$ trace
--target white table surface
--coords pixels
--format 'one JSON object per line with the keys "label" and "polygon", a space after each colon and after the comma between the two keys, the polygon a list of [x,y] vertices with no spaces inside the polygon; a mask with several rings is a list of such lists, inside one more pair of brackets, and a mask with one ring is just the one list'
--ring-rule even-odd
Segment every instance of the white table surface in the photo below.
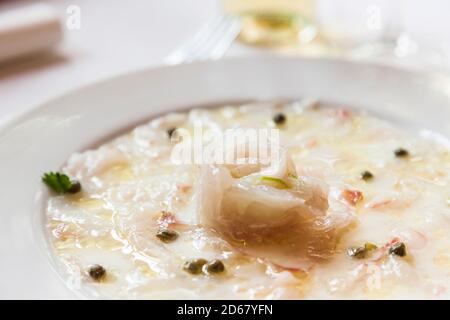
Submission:
{"label": "white table surface", "polygon": [[[0,67],[0,122],[39,104],[70,89],[107,77],[151,65],[159,64],[165,56],[193,35],[207,19],[220,10],[220,1],[215,0],[57,0],[42,0],[55,6],[63,17],[67,17],[66,8],[73,3],[81,8],[81,30],[65,31],[64,41],[54,54],[26,60]],[[394,20],[399,23],[406,21],[408,32],[414,32],[425,42],[450,40],[450,28],[446,28],[450,23],[447,16],[450,11],[450,2],[445,0],[416,1],[408,0],[409,5],[404,7],[404,12]],[[341,21],[349,21],[345,15],[354,16],[358,11],[360,20],[349,26],[348,31],[358,30],[365,22],[361,15],[364,15],[368,3],[384,3],[388,0],[341,0],[318,0],[322,17],[333,22],[333,15],[340,14]],[[8,7],[38,2],[29,0],[1,2],[0,10],[4,10]],[[237,55],[251,50],[235,44],[227,55]],[[396,0],[390,3],[401,4],[403,0]]]}
{"label": "white table surface", "polygon": [[[65,30],[64,41],[54,54],[26,60],[0,67],[0,119],[4,120],[8,117],[30,108],[52,97],[84,84],[113,75],[159,63],[169,53],[194,34],[197,30],[217,10],[217,2],[202,0],[136,0],[132,1],[116,0],[48,0],[44,1],[53,5],[64,15],[68,5],[75,4],[81,8],[81,30]],[[13,1],[12,5],[32,3],[36,1]]]}

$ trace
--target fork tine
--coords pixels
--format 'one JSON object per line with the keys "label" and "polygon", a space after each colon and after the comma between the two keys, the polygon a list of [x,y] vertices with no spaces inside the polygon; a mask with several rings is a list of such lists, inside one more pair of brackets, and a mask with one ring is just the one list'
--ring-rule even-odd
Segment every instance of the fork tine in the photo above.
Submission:
{"label": "fork tine", "polygon": [[211,49],[209,53],[209,58],[216,60],[223,56],[234,41],[239,33],[241,28],[240,21],[237,17],[232,17],[229,22],[227,29],[214,45]]}
{"label": "fork tine", "polygon": [[207,39],[200,49],[195,53],[199,54],[204,51],[209,49],[217,40],[216,39],[222,35],[224,31],[226,31],[229,24],[229,18],[227,17],[223,17],[220,24],[218,25],[216,29],[211,31],[208,38]]}
{"label": "fork tine", "polygon": [[190,44],[188,48],[193,52],[195,52],[202,48],[208,41],[210,41],[211,36],[215,34],[224,27],[223,26],[223,25],[225,21],[226,21],[224,16],[220,16],[213,18],[210,22],[201,29],[197,35]]}
{"label": "fork tine", "polygon": [[222,57],[237,35],[240,29],[239,19],[235,17],[221,15],[209,20],[193,38],[167,57],[164,62],[171,64],[176,64],[182,62],[190,62],[197,59],[204,59],[211,58],[216,59]]}
{"label": "fork tine", "polygon": [[[206,59],[211,57],[214,51],[216,56],[220,56],[219,48],[221,47],[228,48],[230,35],[234,34],[233,33],[233,28],[234,22],[236,18],[230,17],[232,16],[227,16],[222,22],[221,24],[204,44],[200,49],[196,51],[194,55],[196,59]],[[228,42],[228,46],[224,46],[227,44]]]}
{"label": "fork tine", "polygon": [[182,62],[195,52],[197,50],[202,47],[204,43],[208,41],[210,37],[217,29],[221,27],[223,22],[225,18],[224,16],[215,16],[207,21],[205,25],[188,41],[181,46],[173,52],[165,59],[167,63],[174,63],[174,64]]}

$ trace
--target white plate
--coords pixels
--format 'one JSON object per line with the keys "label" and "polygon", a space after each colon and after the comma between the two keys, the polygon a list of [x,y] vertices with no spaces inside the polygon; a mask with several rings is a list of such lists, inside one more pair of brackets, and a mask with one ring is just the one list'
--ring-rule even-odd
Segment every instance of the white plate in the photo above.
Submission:
{"label": "white plate", "polygon": [[144,70],[91,85],[69,93],[27,113],[0,128],[0,298],[76,298],[59,278],[52,265],[44,235],[41,194],[42,186],[40,179],[43,172],[58,169],[72,152],[86,148],[131,125],[147,120],[152,116],[173,110],[230,101],[259,99],[315,97],[325,100],[363,108],[423,128],[431,129],[450,137],[450,79],[441,77],[407,72],[386,67],[359,64],[336,60],[263,57],[259,58],[242,58]]}

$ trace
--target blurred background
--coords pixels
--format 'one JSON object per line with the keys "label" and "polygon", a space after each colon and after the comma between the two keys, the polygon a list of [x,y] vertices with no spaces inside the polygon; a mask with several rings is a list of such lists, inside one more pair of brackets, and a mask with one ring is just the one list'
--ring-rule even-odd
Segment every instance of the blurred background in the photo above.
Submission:
{"label": "blurred background", "polygon": [[154,65],[170,64],[243,55],[279,54],[293,56],[297,55],[334,57],[390,64],[400,67],[431,72],[447,73],[450,67],[450,1],[442,0],[196,0],[74,0],[13,1],[0,0],[0,122],[5,120],[65,91],[114,75]]}

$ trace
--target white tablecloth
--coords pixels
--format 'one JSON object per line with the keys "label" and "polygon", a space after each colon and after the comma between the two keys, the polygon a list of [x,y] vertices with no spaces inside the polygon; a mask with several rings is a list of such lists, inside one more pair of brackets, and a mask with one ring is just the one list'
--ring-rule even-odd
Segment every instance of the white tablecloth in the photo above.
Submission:
{"label": "white tablecloth", "polygon": [[[151,65],[160,63],[164,57],[194,34],[202,24],[220,8],[219,2],[211,0],[75,0],[49,0],[43,1],[54,5],[65,17],[67,7],[73,3],[81,8],[81,30],[65,31],[64,42],[53,55],[49,55],[0,67],[0,119],[3,120],[22,112],[66,91],[102,78]],[[394,23],[405,25],[408,32],[414,32],[422,42],[440,42],[450,40],[448,13],[450,8],[450,2],[445,0],[417,1],[409,0],[399,16],[395,9],[406,0],[393,0],[393,9],[389,14],[395,16]],[[365,24],[367,3],[378,4],[385,4],[387,0],[319,0],[320,17],[341,26],[344,33],[358,30],[360,26]],[[228,55],[237,55],[249,50],[235,44]],[[37,1],[13,1],[3,5],[0,10],[10,5],[25,4]],[[350,25],[345,15],[357,17]]]}

